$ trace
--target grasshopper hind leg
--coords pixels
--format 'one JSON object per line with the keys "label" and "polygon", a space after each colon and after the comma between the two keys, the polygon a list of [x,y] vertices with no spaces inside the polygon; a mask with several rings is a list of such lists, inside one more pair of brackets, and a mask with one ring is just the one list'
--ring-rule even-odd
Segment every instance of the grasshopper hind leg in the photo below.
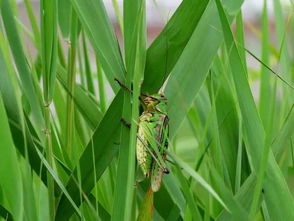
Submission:
{"label": "grasshopper hind leg", "polygon": [[151,176],[151,187],[153,192],[155,192],[159,191],[161,185],[164,172],[163,169],[158,167],[159,168],[154,169],[154,170]]}

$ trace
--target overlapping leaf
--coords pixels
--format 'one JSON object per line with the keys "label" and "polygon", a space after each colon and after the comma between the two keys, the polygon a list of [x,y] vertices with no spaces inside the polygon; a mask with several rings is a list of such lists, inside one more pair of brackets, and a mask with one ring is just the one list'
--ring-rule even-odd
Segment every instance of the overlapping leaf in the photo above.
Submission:
{"label": "overlapping leaf", "polygon": [[[262,153],[267,154],[263,151],[265,139],[264,130],[256,108],[250,88],[247,80],[246,73],[239,54],[238,49],[234,41],[232,33],[230,29],[229,24],[222,6],[219,0],[216,0],[220,17],[227,50],[229,52],[230,66],[236,87],[236,91],[238,98],[244,125],[245,138],[249,159],[253,170],[256,174],[259,170],[261,165],[260,164],[262,157]],[[268,160],[268,167],[263,181],[263,185],[266,192],[264,196],[271,218],[276,219],[283,216],[285,219],[290,220],[294,218],[294,202],[283,176],[275,160],[272,152],[270,150]],[[278,209],[274,206],[277,202],[280,206]]]}

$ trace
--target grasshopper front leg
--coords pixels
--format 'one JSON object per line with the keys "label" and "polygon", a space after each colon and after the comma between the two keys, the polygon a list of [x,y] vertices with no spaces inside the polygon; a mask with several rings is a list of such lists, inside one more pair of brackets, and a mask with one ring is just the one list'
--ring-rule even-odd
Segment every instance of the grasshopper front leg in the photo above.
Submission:
{"label": "grasshopper front leg", "polygon": [[127,122],[124,118],[121,118],[120,120],[124,125],[130,129],[131,127],[131,123]]}

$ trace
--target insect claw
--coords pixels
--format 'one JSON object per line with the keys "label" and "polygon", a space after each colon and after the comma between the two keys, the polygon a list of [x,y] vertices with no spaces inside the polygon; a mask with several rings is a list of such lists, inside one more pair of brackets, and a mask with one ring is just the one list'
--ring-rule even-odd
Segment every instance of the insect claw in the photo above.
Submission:
{"label": "insect claw", "polygon": [[166,168],[163,168],[163,173],[168,174],[171,172]]}

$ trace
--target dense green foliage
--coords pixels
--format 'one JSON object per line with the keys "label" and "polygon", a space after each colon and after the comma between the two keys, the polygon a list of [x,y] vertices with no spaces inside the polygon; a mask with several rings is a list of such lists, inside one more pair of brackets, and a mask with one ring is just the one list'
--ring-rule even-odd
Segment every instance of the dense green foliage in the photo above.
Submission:
{"label": "dense green foliage", "polygon": [[[261,45],[260,56],[246,47],[241,7],[244,0],[183,0],[153,43],[147,48],[146,2],[142,0],[124,0],[121,12],[116,0],[112,1],[123,38],[122,44],[118,40],[102,0],[40,0],[40,13],[35,13],[30,0],[24,0],[25,8],[31,27],[24,26],[15,0],[0,0],[1,21],[0,26],[0,220],[104,220],[221,220],[294,220],[293,184],[294,180],[294,113],[293,30],[292,14],[282,8],[280,0],[273,0],[275,32],[271,31],[266,0],[260,21],[262,28],[253,30]],[[159,191],[153,194],[149,189],[150,181],[136,182],[138,174],[136,158],[136,149],[138,122],[142,110],[138,97],[143,93],[153,94],[162,91],[167,98],[167,110],[170,124],[169,143],[166,164],[171,174],[163,175],[163,182]],[[245,57],[251,58],[258,64],[257,68],[249,68]],[[118,85],[115,78],[132,89],[132,93]],[[121,122],[122,118],[131,124],[130,129]],[[30,44],[34,46],[34,54],[27,48]],[[259,92],[252,86],[259,84]],[[270,38],[270,33],[275,33],[275,38]]]}

